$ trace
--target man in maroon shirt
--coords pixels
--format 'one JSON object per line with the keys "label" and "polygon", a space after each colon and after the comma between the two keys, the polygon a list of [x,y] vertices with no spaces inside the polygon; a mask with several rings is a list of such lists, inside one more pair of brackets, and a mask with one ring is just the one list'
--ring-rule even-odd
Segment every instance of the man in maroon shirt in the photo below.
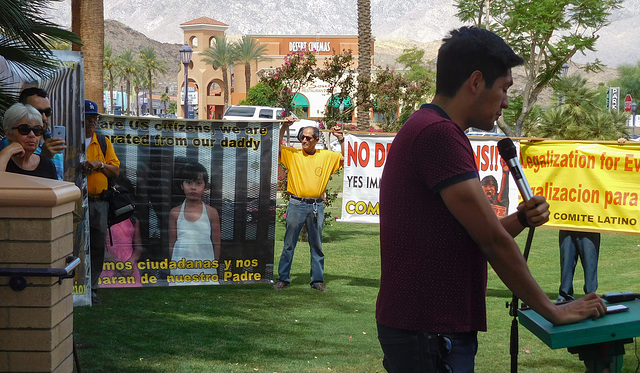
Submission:
{"label": "man in maroon shirt", "polygon": [[536,196],[518,206],[518,212],[498,220],[482,188],[470,143],[463,131],[471,127],[489,131],[508,105],[507,91],[513,83],[510,69],[524,62],[500,37],[484,29],[464,27],[451,32],[438,53],[435,99],[412,115],[396,136],[386,162],[381,182],[380,199],[381,283],[377,304],[378,335],[384,354],[384,366],[390,372],[473,372],[477,343],[477,331],[486,331],[485,300],[488,262],[506,285],[530,307],[555,324],[566,324],[605,315],[604,302],[593,293],[564,306],[554,305],[534,280],[514,239],[526,226],[538,226],[548,222],[549,206],[543,196]]}

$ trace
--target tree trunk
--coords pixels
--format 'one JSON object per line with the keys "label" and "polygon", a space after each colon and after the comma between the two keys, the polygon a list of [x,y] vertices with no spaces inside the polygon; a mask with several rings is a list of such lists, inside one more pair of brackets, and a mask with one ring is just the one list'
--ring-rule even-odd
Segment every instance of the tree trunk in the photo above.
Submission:
{"label": "tree trunk", "polygon": [[360,129],[365,129],[369,127],[369,108],[370,108],[368,91],[367,87],[371,78],[371,5],[370,0],[357,0],[358,18],[358,80],[357,103],[357,124]]}
{"label": "tree trunk", "polygon": [[245,92],[248,96],[248,92],[250,88],[251,78],[251,68],[250,63],[245,63],[245,72],[246,90]]}
{"label": "tree trunk", "polygon": [[109,86],[110,100],[110,104],[111,114],[115,113],[114,112],[114,105],[115,107],[114,101],[113,82],[113,75],[111,71],[111,69],[109,69]]}
{"label": "tree trunk", "polygon": [[80,46],[73,43],[72,49],[75,51],[80,51],[84,52],[84,69],[85,91],[85,98],[97,103],[100,112],[104,112],[103,87],[104,31],[104,9],[102,0],[97,1],[83,0],[72,0],[72,31],[76,33],[81,39],[84,45]]}
{"label": "tree trunk", "polygon": [[221,71],[223,76],[224,91],[224,111],[222,112],[225,112],[229,105],[229,84],[228,79],[227,68],[225,67],[221,67]]}
{"label": "tree trunk", "polygon": [[[128,78],[126,82],[127,83],[126,96],[126,114],[129,115],[131,114],[131,99],[130,101],[131,95],[131,88],[130,81]],[[125,105],[124,101],[123,100],[123,110]]]}
{"label": "tree trunk", "polygon": [[149,100],[149,105],[148,103],[149,113],[151,115],[153,115],[153,110],[152,91],[152,77],[151,70],[149,70],[148,75],[149,84],[148,86],[148,90],[149,96],[148,94]]}

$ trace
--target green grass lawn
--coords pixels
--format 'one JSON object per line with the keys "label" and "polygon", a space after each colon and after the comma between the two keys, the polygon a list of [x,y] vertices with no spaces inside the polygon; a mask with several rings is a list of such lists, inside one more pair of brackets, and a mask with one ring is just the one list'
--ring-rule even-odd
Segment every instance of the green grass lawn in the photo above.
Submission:
{"label": "green grass lawn", "polygon": [[[83,372],[355,372],[385,372],[381,364],[382,354],[377,338],[374,314],[379,281],[379,241],[377,224],[334,223],[324,229],[326,294],[309,288],[309,251],[307,243],[299,243],[293,264],[291,287],[276,292],[270,285],[246,285],[121,289],[101,289],[101,306],[75,308],[75,339]],[[488,332],[480,333],[475,372],[510,372],[509,337],[511,319],[504,304],[511,299],[511,294],[490,269],[487,299]],[[640,292],[640,238],[627,235],[603,234],[599,268],[599,293],[626,290]],[[583,364],[565,349],[551,350],[524,328],[520,327],[519,372],[585,372]],[[559,258],[557,230],[537,229],[529,258],[530,269],[550,298],[556,299],[559,283]],[[638,364],[634,343],[627,345],[623,372],[635,372]],[[276,268],[282,246],[284,227],[278,224],[276,239]],[[577,267],[574,286],[580,294],[583,282],[581,265]],[[523,248],[526,234],[517,237]],[[339,215],[339,205],[331,208],[334,215]]]}

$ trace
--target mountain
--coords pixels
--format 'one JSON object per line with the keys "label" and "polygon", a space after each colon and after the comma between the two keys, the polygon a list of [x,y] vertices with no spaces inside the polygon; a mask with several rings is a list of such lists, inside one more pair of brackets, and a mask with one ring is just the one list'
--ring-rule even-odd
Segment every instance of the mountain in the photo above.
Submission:
{"label": "mountain", "polygon": [[[111,43],[112,52],[112,56],[117,56],[123,53],[127,49],[131,50],[137,61],[139,51],[145,47],[152,46],[156,52],[159,60],[164,61],[167,65],[167,73],[159,76],[155,82],[156,86],[159,91],[164,91],[164,87],[168,87],[170,95],[176,95],[178,83],[177,82],[177,76],[181,63],[179,52],[178,52],[182,44],[174,43],[163,43],[149,38],[140,32],[133,29],[118,21],[106,19],[104,24],[105,26],[105,42]],[[114,87],[114,89],[122,89],[119,87]]]}
{"label": "mountain", "polygon": [[[110,0],[104,1],[105,19],[117,20],[152,39],[167,43],[183,43],[183,34],[179,24],[204,16],[212,18],[229,25],[227,34],[279,34],[283,35],[344,34],[357,34],[357,17],[356,0],[239,0],[225,1],[191,0],[187,2],[180,0]],[[371,0],[372,18],[372,30],[377,42],[388,41],[427,43],[438,41],[446,35],[447,31],[460,26],[453,0]],[[615,11],[610,18],[611,24],[600,32],[596,47],[599,51],[575,56],[573,62],[586,63],[598,58],[608,66],[615,67],[621,64],[634,64],[640,60],[640,48],[635,48],[635,37],[640,31],[640,0],[625,0],[622,8]],[[70,27],[70,0],[62,0],[51,5],[51,20],[65,27]]]}
{"label": "mountain", "polygon": [[[153,40],[141,33],[115,20],[105,20],[105,41],[111,43],[113,56],[121,54],[125,49],[130,49],[136,54],[143,48],[147,46],[153,46],[159,58],[167,63],[168,67],[167,73],[157,77],[155,93],[159,94],[168,88],[168,93],[174,97],[177,93],[178,81],[177,76],[180,66],[180,59],[178,51],[181,45],[180,43],[164,43]],[[383,68],[388,66],[392,69],[402,68],[395,61],[398,56],[402,54],[403,49],[416,48],[425,50],[425,59],[429,61],[435,61],[440,42],[421,42],[405,39],[376,40],[374,64]],[[569,71],[569,75],[578,74],[583,75],[588,81],[590,87],[595,88],[602,86],[617,77],[617,70],[610,68],[605,68],[602,72],[588,74],[581,70],[581,65],[571,62]],[[524,71],[522,67],[513,69],[513,74],[515,83],[511,91],[515,92],[522,89],[525,81]],[[545,89],[539,98],[538,105],[545,106],[553,104],[550,89]],[[239,35],[233,35],[229,38],[239,38]]]}

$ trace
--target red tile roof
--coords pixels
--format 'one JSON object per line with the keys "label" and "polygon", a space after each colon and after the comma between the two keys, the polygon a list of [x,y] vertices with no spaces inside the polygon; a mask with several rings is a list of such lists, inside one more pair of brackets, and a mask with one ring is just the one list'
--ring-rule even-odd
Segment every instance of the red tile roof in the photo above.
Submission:
{"label": "red tile roof", "polygon": [[193,25],[204,24],[213,25],[224,26],[228,26],[228,25],[213,19],[206,17],[199,17],[199,18],[183,23],[180,25]]}

